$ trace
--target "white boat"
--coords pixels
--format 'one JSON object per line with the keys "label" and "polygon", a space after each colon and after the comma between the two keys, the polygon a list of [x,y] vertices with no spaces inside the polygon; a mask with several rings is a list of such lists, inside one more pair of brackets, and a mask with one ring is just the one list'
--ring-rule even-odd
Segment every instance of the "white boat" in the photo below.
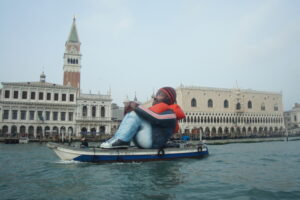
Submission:
{"label": "white boat", "polygon": [[27,144],[29,142],[29,138],[27,137],[20,137],[19,139],[19,143],[22,144]]}
{"label": "white boat", "polygon": [[47,146],[55,152],[60,159],[68,161],[93,162],[103,163],[106,162],[139,162],[161,160],[167,160],[183,158],[199,158],[209,155],[207,146],[201,143],[202,144],[191,145],[193,144],[181,144],[176,147],[172,147],[157,149],[140,149],[136,147],[131,147],[124,149],[103,149],[95,147],[87,148],[83,148],[72,146],[64,145],[56,143],[48,143]]}

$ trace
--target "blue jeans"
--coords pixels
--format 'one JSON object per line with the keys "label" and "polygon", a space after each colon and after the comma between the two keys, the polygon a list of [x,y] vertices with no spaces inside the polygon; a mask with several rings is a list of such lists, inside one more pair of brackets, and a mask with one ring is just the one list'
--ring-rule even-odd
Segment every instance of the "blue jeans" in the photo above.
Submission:
{"label": "blue jeans", "polygon": [[134,111],[133,111],[125,115],[125,116],[121,123],[119,128],[115,134],[113,138],[117,138],[123,140],[121,141],[130,142],[135,136],[135,141],[140,147],[145,148],[151,148],[152,146],[152,128],[150,124],[146,121],[138,116]]}

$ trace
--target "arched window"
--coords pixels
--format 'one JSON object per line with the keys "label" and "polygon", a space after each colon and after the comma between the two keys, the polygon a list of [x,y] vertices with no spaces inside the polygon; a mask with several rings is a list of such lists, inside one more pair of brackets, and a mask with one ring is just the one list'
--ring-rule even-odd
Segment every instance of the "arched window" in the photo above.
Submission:
{"label": "arched window", "polygon": [[229,106],[228,100],[226,100],[228,99],[224,100],[224,108],[228,108]]}
{"label": "arched window", "polygon": [[213,103],[212,99],[209,99],[208,102],[208,107],[211,108],[213,107]]}
{"label": "arched window", "polygon": [[96,106],[92,106],[92,117],[96,117]]}
{"label": "arched window", "polygon": [[194,97],[191,101],[191,107],[197,107],[197,102],[195,98]]}
{"label": "arched window", "polygon": [[87,116],[87,106],[83,106],[82,111],[82,116],[85,117]]}
{"label": "arched window", "polygon": [[101,117],[105,117],[105,107],[101,107]]}
{"label": "arched window", "polygon": [[74,60],[77,62],[74,63],[78,64],[78,59]]}
{"label": "arched window", "polygon": [[248,109],[252,109],[252,103],[249,99],[248,104]]}
{"label": "arched window", "polygon": [[238,102],[236,105],[236,110],[240,110],[241,108],[241,104]]}
{"label": "arched window", "polygon": [[274,111],[278,111],[279,109],[278,110],[278,105],[276,103],[274,106]]}

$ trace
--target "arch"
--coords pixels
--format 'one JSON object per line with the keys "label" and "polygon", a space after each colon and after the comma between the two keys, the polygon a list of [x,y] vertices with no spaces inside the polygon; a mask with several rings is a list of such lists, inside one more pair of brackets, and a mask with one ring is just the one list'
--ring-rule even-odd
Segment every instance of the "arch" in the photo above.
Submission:
{"label": "arch", "polygon": [[219,127],[218,130],[218,136],[221,137],[222,137],[223,130],[222,127]]}
{"label": "arch", "polygon": [[235,128],[233,127],[230,128],[230,133],[231,135],[235,134]]}
{"label": "arch", "polygon": [[73,127],[69,127],[68,130],[68,135],[73,136]]}
{"label": "arch", "polygon": [[223,104],[224,106],[224,108],[228,108],[229,107],[229,103],[227,99],[225,99]]}
{"label": "arch", "polygon": [[7,134],[8,132],[8,126],[4,125],[2,128],[2,132],[3,134]]}
{"label": "arch", "polygon": [[253,129],[253,133],[256,134],[258,132],[257,127],[254,127]]}
{"label": "arch", "polygon": [[197,102],[195,98],[194,97],[191,101],[191,107],[197,107]]}
{"label": "arch", "polygon": [[247,131],[249,136],[252,132],[252,128],[250,127],[248,127],[248,130]]}
{"label": "arch", "polygon": [[11,128],[11,132],[12,136],[16,136],[17,132],[17,126],[13,125]]}
{"label": "arch", "polygon": [[230,128],[226,127],[224,129],[224,135],[227,136],[229,135],[229,129]]}
{"label": "arch", "polygon": [[29,126],[28,131],[28,136],[29,138],[33,138],[34,136],[34,127],[33,126]]}
{"label": "arch", "polygon": [[252,109],[252,103],[250,99],[248,102],[248,109]]}
{"label": "arch", "polygon": [[242,136],[246,136],[246,132],[247,134],[246,129],[244,126],[242,129]]}
{"label": "arch", "polygon": [[81,130],[81,134],[86,134],[87,132],[87,128],[86,127],[82,127]]}
{"label": "arch", "polygon": [[36,130],[36,134],[37,138],[39,138],[43,136],[43,130],[41,126],[38,126]]}
{"label": "arch", "polygon": [[105,107],[102,106],[101,109],[101,117],[105,117]]}
{"label": "arch", "polygon": [[54,137],[58,137],[58,132],[59,134],[58,127],[54,126],[52,129],[52,134]]}
{"label": "arch", "polygon": [[46,138],[50,137],[50,127],[48,126],[46,126],[44,130],[44,133]]}
{"label": "arch", "polygon": [[65,135],[66,133],[66,129],[63,125],[60,129],[60,135]]}
{"label": "arch", "polygon": [[82,116],[85,117],[87,116],[87,106],[83,106],[82,109]]}
{"label": "arch", "polygon": [[208,104],[209,109],[210,108],[213,108],[213,100],[211,99],[209,99],[207,104]]}
{"label": "arch", "polygon": [[91,128],[91,133],[94,134],[96,133],[96,128]]}
{"label": "arch", "polygon": [[105,126],[100,126],[100,134],[104,134],[106,130]]}
{"label": "arch", "polygon": [[204,132],[204,136],[207,138],[210,137],[210,131],[209,127],[206,127]]}
{"label": "arch", "polygon": [[26,127],[22,125],[20,128],[20,134],[22,135],[26,134]]}

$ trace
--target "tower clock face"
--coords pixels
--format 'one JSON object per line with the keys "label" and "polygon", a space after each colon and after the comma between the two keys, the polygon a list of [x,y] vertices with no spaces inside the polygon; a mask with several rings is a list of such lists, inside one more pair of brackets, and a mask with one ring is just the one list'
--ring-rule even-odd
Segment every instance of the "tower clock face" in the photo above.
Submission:
{"label": "tower clock face", "polygon": [[72,48],[71,46],[71,51],[69,52],[73,53],[77,53],[77,49],[73,46]]}

